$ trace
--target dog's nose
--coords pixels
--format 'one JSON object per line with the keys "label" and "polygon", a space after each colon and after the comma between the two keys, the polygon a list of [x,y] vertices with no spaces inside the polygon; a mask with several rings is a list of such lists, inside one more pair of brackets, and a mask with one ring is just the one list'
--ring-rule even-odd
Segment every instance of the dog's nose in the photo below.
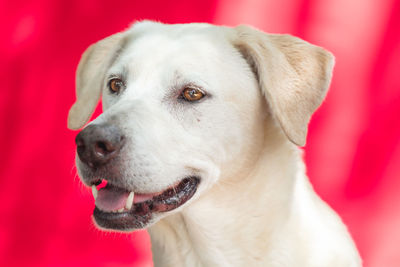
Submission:
{"label": "dog's nose", "polygon": [[94,124],[88,126],[84,129],[77,135],[75,140],[77,147],[77,152],[80,160],[89,166],[93,168],[99,167],[106,164],[113,158],[118,155],[120,150],[124,144],[124,136],[122,135],[120,130],[117,126],[109,124]]}

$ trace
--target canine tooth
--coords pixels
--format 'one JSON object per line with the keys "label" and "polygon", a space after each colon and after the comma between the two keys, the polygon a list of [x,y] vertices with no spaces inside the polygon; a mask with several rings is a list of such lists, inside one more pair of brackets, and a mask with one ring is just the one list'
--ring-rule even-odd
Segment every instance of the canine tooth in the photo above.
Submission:
{"label": "canine tooth", "polygon": [[124,210],[124,208],[122,208],[117,211],[119,212],[123,212]]}
{"label": "canine tooth", "polygon": [[134,193],[135,192],[131,191],[127,199],[125,207],[128,211],[129,210],[133,207],[132,206],[134,198]]}
{"label": "canine tooth", "polygon": [[98,193],[98,191],[95,185],[92,185],[92,193],[95,200],[96,200]]}

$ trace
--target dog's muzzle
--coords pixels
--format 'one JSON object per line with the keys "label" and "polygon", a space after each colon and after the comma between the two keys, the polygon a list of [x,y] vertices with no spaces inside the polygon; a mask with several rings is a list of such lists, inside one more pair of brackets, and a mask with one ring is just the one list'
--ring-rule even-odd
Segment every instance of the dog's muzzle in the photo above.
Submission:
{"label": "dog's muzzle", "polygon": [[110,124],[93,124],[88,126],[78,134],[76,138],[77,152],[79,158],[82,163],[85,170],[82,178],[85,183],[92,187],[92,192],[95,199],[94,219],[99,226],[105,228],[125,231],[143,228],[147,226],[154,221],[156,214],[173,210],[179,207],[188,201],[195,193],[200,182],[200,177],[190,175],[180,179],[174,184],[158,192],[135,192],[130,189],[126,188],[126,178],[120,177],[122,167],[119,163],[123,158],[122,148],[126,142],[125,138],[121,131],[117,126]]}

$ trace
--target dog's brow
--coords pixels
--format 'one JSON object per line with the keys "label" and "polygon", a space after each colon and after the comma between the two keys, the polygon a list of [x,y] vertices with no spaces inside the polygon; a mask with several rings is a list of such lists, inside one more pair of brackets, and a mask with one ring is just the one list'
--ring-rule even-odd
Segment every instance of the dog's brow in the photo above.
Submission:
{"label": "dog's brow", "polygon": [[115,51],[111,58],[110,59],[108,64],[107,69],[111,67],[119,57],[121,53],[125,48],[128,42],[132,40],[131,36],[127,36],[123,37],[119,44],[119,46]]}
{"label": "dog's brow", "polygon": [[128,71],[127,67],[123,65],[123,66],[117,68],[119,69],[116,70],[111,72],[107,75],[106,80],[110,80],[110,79],[118,77],[119,78],[125,81],[127,80],[128,75]]}

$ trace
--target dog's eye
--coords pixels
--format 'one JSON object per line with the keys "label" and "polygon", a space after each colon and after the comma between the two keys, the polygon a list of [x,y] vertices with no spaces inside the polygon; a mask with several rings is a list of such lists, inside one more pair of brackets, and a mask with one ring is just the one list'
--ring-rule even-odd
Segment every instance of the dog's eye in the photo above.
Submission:
{"label": "dog's eye", "polygon": [[109,80],[108,86],[112,94],[113,93],[117,94],[124,88],[124,84],[122,80],[117,78],[116,78]]}
{"label": "dog's eye", "polygon": [[182,92],[181,96],[186,100],[189,101],[194,102],[192,101],[197,101],[203,98],[205,95],[202,91],[196,88],[190,87],[186,87]]}

